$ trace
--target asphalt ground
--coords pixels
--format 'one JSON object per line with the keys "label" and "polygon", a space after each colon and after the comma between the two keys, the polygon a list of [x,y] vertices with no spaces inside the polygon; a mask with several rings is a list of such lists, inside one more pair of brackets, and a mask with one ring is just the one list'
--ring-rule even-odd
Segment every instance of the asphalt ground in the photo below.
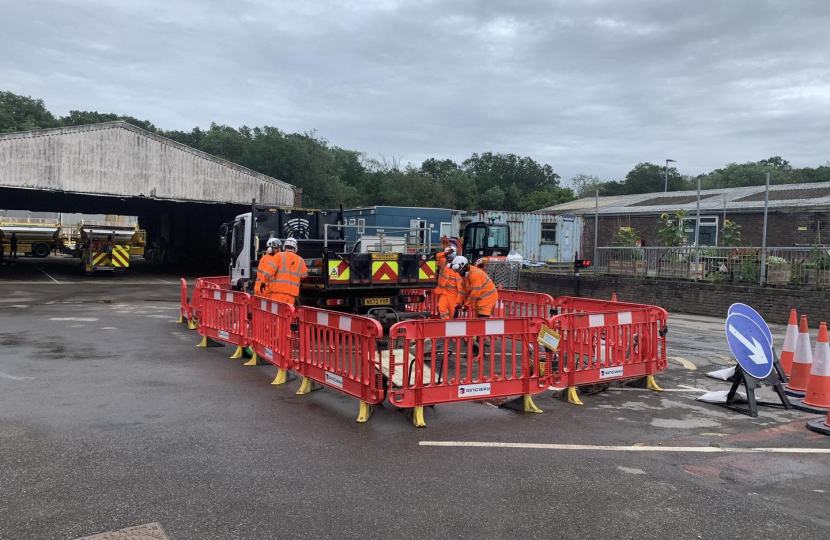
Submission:
{"label": "asphalt ground", "polygon": [[[395,407],[381,405],[367,424],[356,424],[357,401],[328,389],[297,397],[298,380],[279,388],[269,385],[277,370],[271,366],[242,367],[242,360],[230,360],[231,347],[196,349],[197,333],[175,323],[179,299],[178,276],[144,263],[122,276],[83,277],[67,258],[21,262],[9,272],[0,267],[0,539],[68,539],[159,521],[171,539],[364,538],[596,538],[827,538],[830,533],[830,455],[813,453],[735,453],[734,449],[830,449],[830,439],[805,430],[804,421],[818,416],[763,407],[757,419],[694,400],[705,389],[726,389],[728,384],[703,377],[705,370],[729,364],[722,319],[672,315],[669,324],[669,369],[657,378],[665,393],[621,387],[581,397],[585,406],[570,405],[549,392],[534,399],[544,414],[523,414],[482,403],[448,404],[425,410],[427,429],[415,429]],[[427,446],[447,442],[507,443],[497,447]],[[632,445],[688,451],[629,451]],[[524,443],[581,446],[521,447]],[[772,329],[780,348],[783,328]]]}

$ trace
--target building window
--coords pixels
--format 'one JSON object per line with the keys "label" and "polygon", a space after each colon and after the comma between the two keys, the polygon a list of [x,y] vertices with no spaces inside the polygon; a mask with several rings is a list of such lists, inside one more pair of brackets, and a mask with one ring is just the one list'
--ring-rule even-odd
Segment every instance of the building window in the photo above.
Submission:
{"label": "building window", "polygon": [[[717,246],[718,236],[718,216],[701,216],[699,229],[700,235],[700,245],[713,246]],[[683,229],[687,236],[687,240],[690,245],[696,243],[695,235],[696,217],[686,218],[683,221]]]}
{"label": "building window", "polygon": [[365,226],[366,222],[365,218],[361,218],[357,220],[358,230],[358,234],[361,235],[365,234]]}
{"label": "building window", "polygon": [[557,240],[556,235],[557,230],[556,227],[556,223],[542,223],[541,235],[541,239],[542,243],[549,244],[555,244]]}
{"label": "building window", "polygon": [[440,237],[444,237],[444,236],[448,237],[448,238],[452,236],[452,223],[448,222],[441,222],[440,225]]}

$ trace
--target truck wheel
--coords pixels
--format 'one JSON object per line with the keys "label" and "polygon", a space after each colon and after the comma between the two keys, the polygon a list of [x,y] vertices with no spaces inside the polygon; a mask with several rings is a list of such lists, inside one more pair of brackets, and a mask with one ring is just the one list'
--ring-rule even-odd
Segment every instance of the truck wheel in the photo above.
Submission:
{"label": "truck wheel", "polygon": [[38,243],[33,246],[32,251],[33,255],[38,258],[44,258],[48,256],[51,250],[48,244]]}

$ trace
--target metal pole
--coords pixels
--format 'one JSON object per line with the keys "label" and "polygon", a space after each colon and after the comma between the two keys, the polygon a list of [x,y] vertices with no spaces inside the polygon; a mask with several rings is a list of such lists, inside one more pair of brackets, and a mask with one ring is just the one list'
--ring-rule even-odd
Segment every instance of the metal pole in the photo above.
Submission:
{"label": "metal pole", "polygon": [[766,248],[767,226],[769,192],[770,180],[770,173],[767,171],[766,178],[765,200],[764,211],[763,227],[762,240],[761,266],[760,277],[760,285],[763,286],[766,280]]}
{"label": "metal pole", "polygon": [[694,281],[697,282],[700,265],[699,261],[700,249],[699,228],[700,230],[700,201],[701,179],[698,175],[697,198],[696,223],[695,230],[695,264]]}
{"label": "metal pole", "polygon": [[666,160],[665,167],[665,183],[664,192],[668,193],[667,192],[668,172],[668,160]]}
{"label": "metal pole", "polygon": [[597,274],[598,256],[598,206],[599,190],[597,189],[595,193],[595,220],[594,243],[594,249],[593,266],[594,274]]}

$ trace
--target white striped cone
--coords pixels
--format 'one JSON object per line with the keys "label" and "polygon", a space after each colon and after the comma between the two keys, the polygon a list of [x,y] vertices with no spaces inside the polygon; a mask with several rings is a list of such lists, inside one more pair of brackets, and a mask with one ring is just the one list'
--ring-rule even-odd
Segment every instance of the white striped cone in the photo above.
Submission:
{"label": "white striped cone", "polygon": [[790,315],[780,359],[780,363],[787,377],[791,375],[793,361],[798,335],[798,320],[796,310],[792,308]]}
{"label": "white striped cone", "polygon": [[812,354],[809,333],[806,316],[802,316],[801,318],[793,362],[792,374],[786,388],[793,391],[802,392],[806,391],[812,359]]}
{"label": "white striped cone", "polygon": [[822,322],[820,328],[818,340],[816,345],[805,397],[802,401],[803,404],[814,407],[823,408],[830,408],[830,343],[828,343],[828,332],[826,324]]}

